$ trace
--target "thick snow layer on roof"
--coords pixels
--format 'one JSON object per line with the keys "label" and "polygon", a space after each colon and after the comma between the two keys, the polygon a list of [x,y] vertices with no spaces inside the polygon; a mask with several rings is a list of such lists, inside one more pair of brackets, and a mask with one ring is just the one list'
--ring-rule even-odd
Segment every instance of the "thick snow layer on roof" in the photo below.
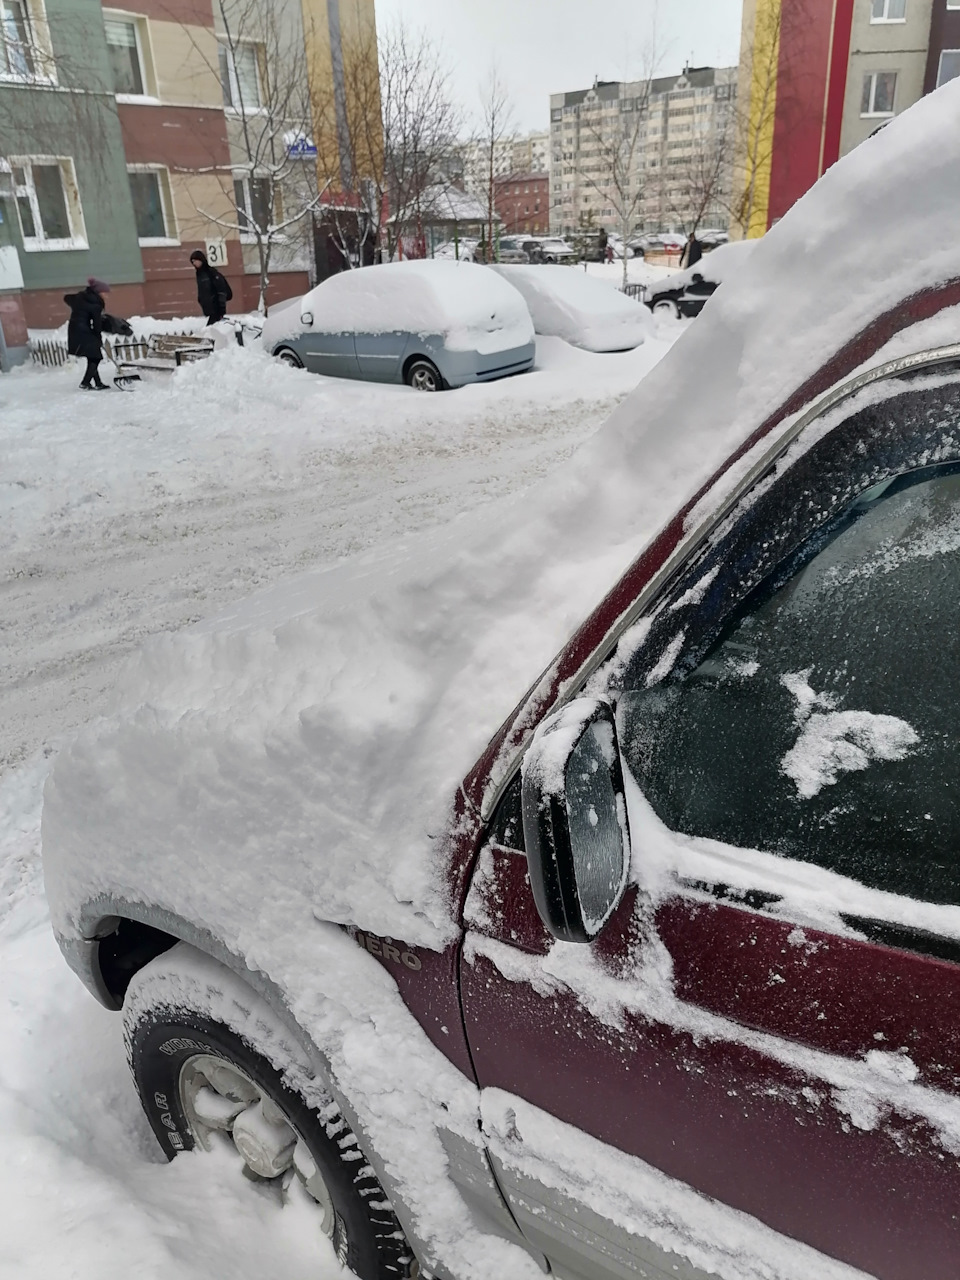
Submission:
{"label": "thick snow layer on roof", "polygon": [[[316,914],[430,947],[448,943],[457,928],[444,877],[444,842],[451,798],[502,718],[645,545],[766,417],[868,323],[920,289],[960,275],[956,212],[960,204],[960,83],[952,83],[922,101],[844,159],[775,227],[656,369],[573,458],[534,490],[396,547],[391,557],[348,563],[257,596],[214,623],[149,643],[130,668],[118,714],[91,726],[58,760],[46,793],[43,854],[55,926],[73,933],[81,905],[102,892],[152,901],[205,925],[270,974],[274,937]],[[445,263],[449,269],[504,285],[493,272]],[[273,975],[282,986],[297,980],[287,971]],[[372,279],[391,268],[357,273]]]}
{"label": "thick snow layer on roof", "polygon": [[521,293],[529,307],[536,333],[559,337],[572,344],[595,352],[631,349],[641,344],[652,328],[648,310],[634,300],[584,272],[559,265],[496,265],[491,267]]}
{"label": "thick snow layer on roof", "polygon": [[309,312],[313,317],[312,332],[373,334],[403,332],[443,337],[448,348],[486,353],[515,348],[533,340],[533,327],[527,307],[520,296],[492,273],[468,262],[419,260],[398,262],[343,272],[328,279],[303,296],[299,310],[288,305],[275,317],[270,315],[264,325],[263,342],[269,351],[280,339],[302,331],[300,316]]}

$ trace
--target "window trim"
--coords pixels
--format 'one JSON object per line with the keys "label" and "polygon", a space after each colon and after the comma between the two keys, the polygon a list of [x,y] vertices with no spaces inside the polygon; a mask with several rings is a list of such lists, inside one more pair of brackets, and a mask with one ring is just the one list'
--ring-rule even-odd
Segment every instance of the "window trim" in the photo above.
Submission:
{"label": "window trim", "polygon": [[901,25],[905,24],[907,20],[906,13],[906,5],[910,0],[905,0],[904,7],[904,16],[899,18],[886,16],[892,0],[883,0],[884,8],[884,16],[878,17],[874,16],[872,4],[871,6],[870,21],[870,25]]}
{"label": "window trim", "polygon": [[[950,54],[956,55],[960,60],[960,49],[942,49],[939,56],[937,76],[936,88],[940,88],[944,84],[949,83],[954,79],[960,78],[960,71],[958,71],[958,75],[951,77],[947,80],[941,80],[941,73],[945,55]],[[960,10],[960,0],[957,1],[956,8]]]}
{"label": "window trim", "polygon": [[[231,41],[227,36],[217,33],[217,42],[220,49],[226,52],[228,72],[228,84],[224,86],[221,73],[221,88],[229,92],[231,101],[227,102],[225,94],[223,108],[225,114],[238,116],[265,114],[265,108],[263,104],[264,90],[263,64],[261,51],[263,47],[261,43],[251,39],[238,39]],[[254,52],[257,81],[258,104],[254,107],[248,105],[238,106],[234,103],[241,97],[235,59],[235,50],[240,47],[251,48]]]}
{"label": "window trim", "polygon": [[[29,182],[19,188],[14,179],[14,202],[17,206],[17,214],[23,250],[28,253],[82,251],[89,248],[73,156],[32,155],[28,156],[9,156],[8,161],[12,169],[20,168],[29,173]],[[43,235],[28,237],[24,234],[19,208],[19,198],[25,196],[29,200],[35,227],[43,228],[32,170],[34,166],[50,166],[57,165],[60,169],[65,205],[72,233],[69,238],[47,238]]]}
{"label": "window trim", "polygon": [[181,244],[180,234],[170,180],[169,170],[167,166],[156,164],[127,164],[126,169],[128,175],[136,173],[152,173],[157,175],[160,203],[166,235],[162,237],[138,237],[139,247],[175,247]]}
{"label": "window trim", "polygon": [[[890,119],[896,115],[896,95],[899,82],[899,69],[870,71],[864,73],[863,82],[871,81],[870,100],[871,109],[867,111],[860,110],[860,119]],[[880,75],[890,75],[894,75],[894,107],[888,111],[878,111],[873,108],[875,103],[877,80]],[[861,104],[862,102],[862,88],[861,90]]]}
{"label": "window trim", "polygon": [[144,92],[140,94],[115,93],[115,98],[118,103],[146,104],[156,104],[160,102],[155,72],[151,36],[149,26],[149,19],[142,15],[119,9],[103,9],[104,23],[111,21],[127,23],[133,26],[135,36],[137,53]]}
{"label": "window trim", "polygon": [[30,47],[35,65],[34,70],[28,73],[0,70],[0,84],[24,84],[57,85],[58,80],[45,5],[45,0],[21,0],[25,12],[30,35]]}

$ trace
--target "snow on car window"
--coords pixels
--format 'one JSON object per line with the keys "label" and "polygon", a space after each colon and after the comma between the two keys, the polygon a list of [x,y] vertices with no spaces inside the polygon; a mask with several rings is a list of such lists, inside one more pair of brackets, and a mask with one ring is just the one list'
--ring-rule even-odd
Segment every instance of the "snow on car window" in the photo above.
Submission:
{"label": "snow on car window", "polygon": [[914,472],[869,490],[812,538],[785,580],[754,592],[753,602],[692,669],[671,652],[669,671],[650,687],[642,669],[628,671],[620,706],[621,738],[630,770],[659,817],[676,832],[810,862],[875,888],[935,903],[960,903],[960,804],[953,781],[960,772],[960,738],[955,729],[960,694],[960,477],[955,466]]}

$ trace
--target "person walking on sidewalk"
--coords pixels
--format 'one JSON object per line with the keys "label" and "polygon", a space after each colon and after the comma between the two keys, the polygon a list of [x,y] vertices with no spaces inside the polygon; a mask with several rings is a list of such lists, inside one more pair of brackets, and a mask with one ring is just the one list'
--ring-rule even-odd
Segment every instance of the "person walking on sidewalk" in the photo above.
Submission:
{"label": "person walking on sidewalk", "polygon": [[105,306],[104,295],[110,292],[110,285],[95,277],[90,277],[84,290],[78,293],[65,295],[64,300],[71,312],[68,328],[68,353],[86,359],[87,364],[86,371],[80,385],[81,389],[107,390],[108,386],[99,377],[99,365],[103,355],[101,339]]}
{"label": "person walking on sidewalk", "polygon": [[209,264],[205,254],[197,249],[190,255],[190,261],[196,272],[198,298],[198,302],[209,326],[222,320],[226,313],[226,305],[232,298],[232,291],[230,285],[220,272]]}

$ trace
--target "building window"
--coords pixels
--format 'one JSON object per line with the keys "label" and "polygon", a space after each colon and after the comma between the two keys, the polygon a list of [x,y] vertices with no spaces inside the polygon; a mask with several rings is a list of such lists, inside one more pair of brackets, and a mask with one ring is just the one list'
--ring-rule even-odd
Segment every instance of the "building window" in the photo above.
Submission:
{"label": "building window", "polygon": [[219,63],[224,105],[238,111],[258,110],[262,105],[259,46],[252,43],[240,43],[231,48],[222,41],[219,46]]}
{"label": "building window", "polygon": [[53,157],[20,158],[10,157],[14,189],[25,251],[32,251],[88,248],[73,163],[71,158]]}
{"label": "building window", "polygon": [[861,116],[889,116],[894,114],[894,106],[897,77],[897,72],[875,72],[864,75],[861,105]]}
{"label": "building window", "polygon": [[42,80],[55,82],[55,71],[43,0],[0,0],[0,80]]}
{"label": "building window", "polygon": [[[943,50],[940,55],[937,80],[937,88],[955,78],[960,77],[960,50]],[[960,8],[960,0],[955,7]]]}
{"label": "building window", "polygon": [[132,17],[118,15],[105,17],[104,25],[115,94],[120,98],[154,96],[155,91],[148,73],[146,60],[144,56],[145,34],[143,21]]}
{"label": "building window", "polygon": [[179,243],[171,196],[168,171],[164,168],[150,168],[130,167],[128,174],[139,242],[143,245]]}
{"label": "building window", "polygon": [[871,23],[890,22],[905,22],[906,0],[872,0]]}
{"label": "building window", "polygon": [[234,179],[234,196],[238,219],[242,235],[253,237],[257,227],[263,235],[273,221],[273,211],[271,199],[271,182],[268,178],[244,177]]}

